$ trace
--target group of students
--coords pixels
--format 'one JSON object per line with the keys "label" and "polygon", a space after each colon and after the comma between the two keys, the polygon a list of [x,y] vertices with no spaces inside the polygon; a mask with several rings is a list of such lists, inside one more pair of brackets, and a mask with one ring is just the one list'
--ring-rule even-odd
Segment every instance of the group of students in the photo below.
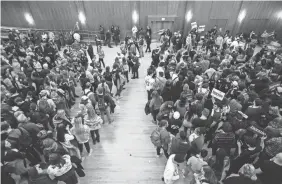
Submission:
{"label": "group of students", "polygon": [[148,69],[145,84],[148,95],[148,101],[145,107],[145,113],[153,117],[153,123],[157,125],[150,137],[159,157],[163,154],[168,158],[162,180],[167,184],[184,182],[194,184],[216,184],[220,183],[229,184],[260,184],[282,184],[282,119],[281,115],[282,99],[282,55],[280,50],[276,52],[268,50],[266,46],[262,46],[261,50],[254,54],[256,46],[254,42],[237,35],[233,39],[229,34],[229,30],[223,33],[215,27],[201,37],[196,29],[191,30],[185,39],[179,31],[170,37],[164,38],[160,46],[152,51],[152,64]]}
{"label": "group of students", "polygon": [[105,45],[107,45],[111,48],[112,48],[111,43],[112,40],[114,42],[116,46],[120,43],[120,30],[119,26],[116,26],[112,25],[109,30],[108,29],[105,34],[105,29],[101,24],[99,27],[99,40],[101,40],[105,41]]}
{"label": "group of students", "polygon": [[[129,69],[128,58],[118,52],[111,71],[109,66],[105,67],[103,59],[105,55],[101,46],[97,47],[98,60],[91,45],[85,46],[79,42],[79,35],[74,34],[74,42],[61,52],[56,43],[46,34],[42,34],[41,40],[38,44],[32,33],[19,38],[19,32],[12,31],[17,39],[13,37],[6,42],[1,39],[1,182],[7,184],[22,183],[43,184],[53,184],[62,181],[68,184],[78,184],[78,177],[84,177],[85,173],[81,164],[86,155],[82,151],[84,146],[89,156],[92,152],[90,141],[94,144],[100,143],[99,129],[107,122],[112,124],[116,101],[112,91],[114,85],[117,89],[116,96],[120,96],[125,84],[129,82],[128,75]],[[77,98],[81,98],[78,107],[78,111],[72,108],[77,102]],[[77,94],[76,87],[82,87],[82,94]],[[134,58],[135,53],[131,54],[130,60]]]}

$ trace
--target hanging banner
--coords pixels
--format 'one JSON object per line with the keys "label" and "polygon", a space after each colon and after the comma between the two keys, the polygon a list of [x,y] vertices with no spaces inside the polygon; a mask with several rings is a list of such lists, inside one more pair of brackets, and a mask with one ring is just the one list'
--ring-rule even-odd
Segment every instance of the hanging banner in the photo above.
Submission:
{"label": "hanging banner", "polygon": [[211,93],[211,96],[221,101],[222,101],[225,95],[225,93],[221,91],[214,88],[213,89]]}
{"label": "hanging banner", "polygon": [[196,22],[192,22],[191,25],[192,29],[197,28],[197,23]]}
{"label": "hanging banner", "polygon": [[205,25],[200,25],[198,29],[198,32],[203,32],[205,29]]}

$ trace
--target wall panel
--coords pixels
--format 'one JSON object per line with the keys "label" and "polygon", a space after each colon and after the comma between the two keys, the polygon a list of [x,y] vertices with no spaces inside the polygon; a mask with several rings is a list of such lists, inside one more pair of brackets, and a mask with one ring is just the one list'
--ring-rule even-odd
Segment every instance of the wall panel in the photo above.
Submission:
{"label": "wall panel", "polygon": [[[20,27],[30,27],[27,23],[24,17],[24,13],[28,12],[32,14],[34,19],[36,28],[51,29],[72,29],[78,20],[78,12],[83,11],[86,16],[86,25],[80,25],[82,29],[93,30],[97,30],[101,24],[107,29],[112,25],[119,25],[121,30],[128,31],[133,27],[132,16],[133,9],[139,14],[139,26],[145,28],[147,24],[148,15],[176,15],[177,18],[174,24],[174,30],[183,30],[185,36],[191,28],[190,22],[195,21],[200,25],[206,25],[206,29],[210,29],[214,26],[214,22],[219,22],[223,26],[222,19],[226,19],[225,29],[231,30],[233,34],[244,31],[248,31],[252,29],[258,32],[276,30],[277,33],[282,31],[282,20],[277,18],[277,13],[282,10],[282,1],[190,1],[83,1],[79,0],[77,1],[1,1],[1,20],[3,26]],[[242,23],[237,22],[238,15],[241,10],[246,10],[247,14]],[[189,22],[186,21],[185,16],[190,9],[193,15],[192,20]],[[257,26],[258,21],[263,25]]]}

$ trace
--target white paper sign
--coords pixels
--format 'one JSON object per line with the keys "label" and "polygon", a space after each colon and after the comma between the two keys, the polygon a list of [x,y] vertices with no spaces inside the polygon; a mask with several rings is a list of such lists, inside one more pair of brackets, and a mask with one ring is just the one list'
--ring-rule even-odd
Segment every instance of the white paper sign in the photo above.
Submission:
{"label": "white paper sign", "polygon": [[211,95],[212,96],[217,99],[221,101],[221,99],[222,101],[225,95],[225,93],[221,91],[214,88],[213,89]]}
{"label": "white paper sign", "polygon": [[191,25],[192,29],[197,28],[197,23],[196,22],[192,22]]}
{"label": "white paper sign", "polygon": [[203,32],[205,29],[205,25],[201,25],[200,27],[199,25],[198,32]]}

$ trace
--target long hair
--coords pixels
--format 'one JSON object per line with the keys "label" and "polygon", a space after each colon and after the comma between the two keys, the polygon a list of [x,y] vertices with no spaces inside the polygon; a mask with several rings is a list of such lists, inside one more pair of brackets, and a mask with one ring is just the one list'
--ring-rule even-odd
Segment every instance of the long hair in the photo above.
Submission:
{"label": "long hair", "polygon": [[85,130],[83,122],[83,118],[80,116],[76,117],[74,119],[74,133],[78,135],[79,135],[85,132]]}
{"label": "long hair", "polygon": [[93,107],[94,106],[88,105],[86,106],[87,110],[87,114],[89,119],[92,119],[96,118],[96,113]]}
{"label": "long hair", "polygon": [[156,90],[152,92],[152,98],[155,99],[156,99],[160,97],[159,93],[158,93]]}
{"label": "long hair", "polygon": [[61,142],[65,142],[65,134],[67,133],[66,126],[63,124],[59,124],[57,127],[57,141]]}
{"label": "long hair", "polygon": [[207,180],[209,184],[217,184],[218,182],[218,181],[216,177],[214,172],[210,166],[206,165],[204,167],[203,165],[203,170],[205,174],[204,175],[205,179]]}

